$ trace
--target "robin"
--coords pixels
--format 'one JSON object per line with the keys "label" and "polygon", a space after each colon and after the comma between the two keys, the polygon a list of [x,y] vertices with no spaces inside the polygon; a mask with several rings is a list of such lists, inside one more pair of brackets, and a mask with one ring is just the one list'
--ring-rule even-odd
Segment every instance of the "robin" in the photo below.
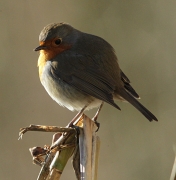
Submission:
{"label": "robin", "polygon": [[52,23],[43,28],[39,36],[40,45],[34,51],[41,51],[38,60],[39,76],[42,84],[50,96],[60,105],[67,108],[72,111],[77,111],[79,112],[72,122],[82,113],[86,110],[99,107],[98,111],[94,118],[96,120],[104,102],[105,102],[120,110],[119,106],[113,101],[116,100],[128,101],[137,109],[150,121],[154,120],[157,121],[157,119],[151,112],[138,102],[139,96],[130,84],[130,81],[120,68],[118,62],[117,57],[113,48],[110,44],[100,37],[82,32],[74,28],[70,25],[66,23]]}

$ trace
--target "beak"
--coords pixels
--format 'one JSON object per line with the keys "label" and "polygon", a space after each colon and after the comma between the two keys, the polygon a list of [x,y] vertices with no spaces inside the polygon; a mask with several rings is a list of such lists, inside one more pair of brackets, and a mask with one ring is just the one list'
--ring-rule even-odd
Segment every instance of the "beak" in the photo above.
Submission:
{"label": "beak", "polygon": [[40,46],[38,46],[38,47],[34,49],[34,51],[38,51],[47,49],[47,47],[42,45]]}

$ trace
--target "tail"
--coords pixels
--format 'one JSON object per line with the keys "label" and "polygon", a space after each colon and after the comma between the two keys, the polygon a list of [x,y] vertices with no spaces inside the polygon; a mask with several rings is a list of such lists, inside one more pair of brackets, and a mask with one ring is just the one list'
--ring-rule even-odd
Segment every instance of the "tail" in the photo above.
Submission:
{"label": "tail", "polygon": [[120,93],[120,96],[124,98],[124,99],[130,103],[144,115],[149,121],[154,121],[152,120],[158,121],[156,117],[147,109],[140,103],[130,94],[124,89],[122,89]]}

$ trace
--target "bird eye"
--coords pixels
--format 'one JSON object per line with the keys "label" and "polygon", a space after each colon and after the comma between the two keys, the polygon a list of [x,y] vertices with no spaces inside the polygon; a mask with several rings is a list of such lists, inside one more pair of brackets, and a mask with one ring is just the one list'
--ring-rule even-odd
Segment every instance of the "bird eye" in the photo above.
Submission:
{"label": "bird eye", "polygon": [[62,42],[61,39],[57,39],[53,42],[57,45],[58,45]]}

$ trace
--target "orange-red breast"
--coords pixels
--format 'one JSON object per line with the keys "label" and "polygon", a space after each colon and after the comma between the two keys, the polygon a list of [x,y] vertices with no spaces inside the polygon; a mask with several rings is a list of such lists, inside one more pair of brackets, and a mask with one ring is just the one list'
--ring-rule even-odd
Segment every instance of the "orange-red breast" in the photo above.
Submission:
{"label": "orange-red breast", "polygon": [[158,119],[154,115],[141,104],[137,100],[139,96],[130,84],[130,81],[120,68],[118,62],[114,49],[110,44],[100,37],[82,32],[65,23],[53,23],[46,26],[41,32],[39,37],[40,45],[34,51],[40,51],[38,62],[40,81],[48,93],[58,104],[67,108],[72,111],[80,111],[86,107],[86,110],[99,107],[102,102],[108,103],[118,109],[120,109],[114,100],[118,100],[127,101],[133,105],[137,109],[150,121]]}

